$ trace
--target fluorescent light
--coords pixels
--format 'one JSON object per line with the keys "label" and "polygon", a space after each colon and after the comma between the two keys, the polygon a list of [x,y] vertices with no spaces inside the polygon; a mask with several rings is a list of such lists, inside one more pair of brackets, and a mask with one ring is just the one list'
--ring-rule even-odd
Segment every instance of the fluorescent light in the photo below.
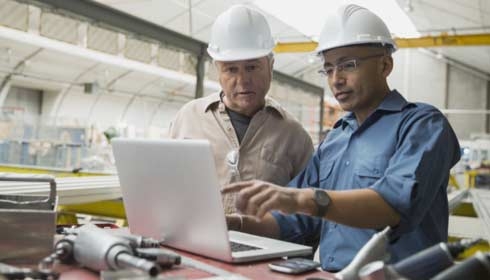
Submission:
{"label": "fluorescent light", "polygon": [[[36,35],[0,26],[0,37],[25,44],[60,52],[61,53],[95,61],[114,66],[154,75],[188,84],[195,85],[196,81],[195,76],[170,70],[163,68],[128,59],[92,50],[82,47]],[[204,81],[204,87],[215,91],[221,90],[219,83],[212,81]]]}
{"label": "fluorescent light", "polygon": [[314,41],[320,33],[325,21],[325,17],[330,13],[338,8],[342,4],[356,4],[365,7],[378,15],[385,22],[392,33],[397,37],[416,37],[420,36],[411,20],[395,0],[346,0],[342,1],[322,0],[281,1],[281,0],[255,0],[254,3],[260,9],[272,15],[281,21],[290,26]]}

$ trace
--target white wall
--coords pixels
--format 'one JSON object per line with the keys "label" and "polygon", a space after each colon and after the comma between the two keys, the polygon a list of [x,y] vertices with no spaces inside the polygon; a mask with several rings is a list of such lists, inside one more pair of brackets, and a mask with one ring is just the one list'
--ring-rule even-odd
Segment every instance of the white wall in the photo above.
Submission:
{"label": "white wall", "polygon": [[443,61],[432,58],[427,55],[421,53],[417,50],[409,49],[398,50],[394,55],[394,70],[389,78],[390,88],[395,88],[410,101],[425,102],[433,105],[439,108],[443,108],[445,103],[446,77],[446,65]]}
{"label": "white wall", "polygon": [[50,90],[52,91],[45,90],[44,92],[43,90],[43,102],[41,112],[42,115],[49,116],[50,112],[54,105],[57,97],[58,97],[59,93],[59,92]]}
{"label": "white wall", "polygon": [[42,91],[20,87],[12,86],[9,91],[3,105],[5,107],[23,108],[24,112],[24,117],[35,116],[41,114],[42,102]]}
{"label": "white wall", "polygon": [[[485,109],[487,105],[487,81],[479,76],[455,65],[448,66],[447,62],[423,51],[416,49],[403,49],[397,51],[394,55],[394,69],[388,80],[391,88],[396,89],[410,101],[415,102],[425,102],[435,106],[443,111],[446,109]],[[470,133],[485,133],[486,117],[482,114],[461,114],[451,113],[447,115],[449,120],[459,139],[469,139]]]}
{"label": "white wall", "polygon": [[145,128],[149,126],[152,117],[160,102],[159,100],[151,100],[140,98],[136,98],[129,106],[126,113],[123,115],[121,115],[121,122],[132,124],[138,127]]}
{"label": "white wall", "polygon": [[72,87],[67,93],[48,91],[45,99],[43,103],[43,111],[52,118],[58,118],[58,123],[68,124],[87,127],[93,124],[100,132],[112,126],[118,128],[124,128],[127,133],[134,137],[160,137],[165,136],[170,122],[184,102],[170,101],[163,101],[157,98],[139,97],[135,99],[131,103],[132,95],[105,91],[92,94],[84,93],[81,87]]}
{"label": "white wall", "polygon": [[[449,90],[448,107],[452,109],[480,109],[484,110],[488,101],[487,98],[487,81],[453,67],[450,67],[449,80]],[[447,117],[456,129],[456,133],[460,139],[469,139],[470,133],[481,133],[485,132],[485,127],[486,119],[484,114],[452,114]]]}
{"label": "white wall", "polygon": [[130,99],[130,95],[119,95],[114,93],[106,92],[98,93],[98,96],[90,106],[88,112],[89,114],[87,118],[90,123],[97,123],[105,127],[116,125],[118,125],[120,121],[120,117],[126,105]]}
{"label": "white wall", "polygon": [[56,102],[57,107],[52,109],[52,117],[73,118],[79,120],[82,125],[85,124],[88,118],[90,106],[93,104],[96,98],[96,95],[85,94],[80,90],[73,90],[65,95],[59,95],[57,99],[61,99]]}

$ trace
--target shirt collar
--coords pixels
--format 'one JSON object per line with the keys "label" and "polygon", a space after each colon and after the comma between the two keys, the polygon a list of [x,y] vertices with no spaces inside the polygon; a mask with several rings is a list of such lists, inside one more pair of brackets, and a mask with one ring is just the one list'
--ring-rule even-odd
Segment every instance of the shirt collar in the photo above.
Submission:
{"label": "shirt collar", "polygon": [[[376,109],[375,111],[380,111],[399,112],[403,110],[407,105],[411,104],[396,90],[392,90],[384,99],[381,103]],[[343,128],[352,121],[356,121],[355,114],[352,112],[350,112],[336,122],[333,127],[336,128],[342,124]]]}
{"label": "shirt collar", "polygon": [[[217,107],[220,112],[225,112],[225,106],[220,97],[220,96],[222,92],[217,92],[205,97],[205,102],[203,102],[202,112],[206,112],[211,109],[212,110],[216,109]],[[265,99],[265,104],[264,108],[268,110],[272,109],[273,110],[277,112],[282,118],[286,118],[286,111],[278,102],[273,99],[266,96]]]}
{"label": "shirt collar", "polygon": [[385,98],[376,110],[381,110],[385,111],[398,112],[403,110],[409,103],[397,90],[392,90]]}

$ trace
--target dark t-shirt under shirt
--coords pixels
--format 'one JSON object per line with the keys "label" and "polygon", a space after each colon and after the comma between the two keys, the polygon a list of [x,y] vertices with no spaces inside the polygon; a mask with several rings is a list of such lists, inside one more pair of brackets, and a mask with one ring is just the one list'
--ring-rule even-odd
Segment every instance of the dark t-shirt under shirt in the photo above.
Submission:
{"label": "dark t-shirt under shirt", "polygon": [[226,110],[229,116],[233,126],[238,139],[241,144],[241,142],[246,132],[251,120],[251,117],[238,113],[227,108],[226,109]]}

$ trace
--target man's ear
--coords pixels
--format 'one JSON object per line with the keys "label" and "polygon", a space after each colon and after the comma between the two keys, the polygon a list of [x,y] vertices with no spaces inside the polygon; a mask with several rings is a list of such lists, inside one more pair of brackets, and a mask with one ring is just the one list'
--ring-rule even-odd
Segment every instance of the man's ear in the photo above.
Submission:
{"label": "man's ear", "polygon": [[391,55],[387,55],[389,56],[384,56],[382,60],[382,71],[381,73],[384,78],[386,78],[389,76],[393,69],[393,59]]}

